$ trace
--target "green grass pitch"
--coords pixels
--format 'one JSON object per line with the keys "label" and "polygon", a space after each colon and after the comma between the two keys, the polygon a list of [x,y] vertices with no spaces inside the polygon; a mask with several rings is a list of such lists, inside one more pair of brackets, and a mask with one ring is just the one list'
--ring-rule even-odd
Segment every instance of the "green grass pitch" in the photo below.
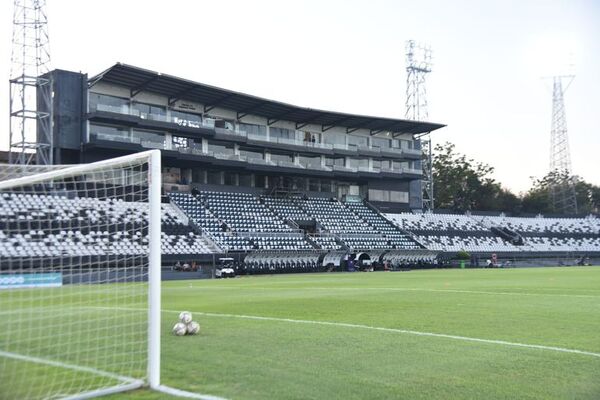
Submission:
{"label": "green grass pitch", "polygon": [[[236,399],[600,399],[600,267],[491,270],[438,270],[378,273],[284,275],[249,277],[225,280],[164,282],[163,289],[162,382],[182,390]],[[173,337],[169,331],[181,310],[190,310],[203,327],[199,336]],[[144,390],[108,397],[112,399],[161,399],[169,396]]]}

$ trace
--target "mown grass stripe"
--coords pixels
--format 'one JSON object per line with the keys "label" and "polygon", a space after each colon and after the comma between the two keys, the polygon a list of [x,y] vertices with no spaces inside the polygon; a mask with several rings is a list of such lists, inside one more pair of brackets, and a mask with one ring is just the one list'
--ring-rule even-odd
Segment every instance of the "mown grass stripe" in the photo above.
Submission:
{"label": "mown grass stripe", "polygon": [[[441,333],[425,332],[412,330],[393,328],[380,327],[358,324],[340,322],[307,320],[250,315],[236,314],[214,313],[190,310],[190,312],[207,317],[234,318],[252,320],[282,322],[291,323],[341,327],[372,330],[376,331],[398,333],[418,336],[442,338],[463,341],[491,344],[513,347],[533,349],[582,355],[600,358],[600,353],[582,350],[559,347],[506,341],[502,340],[479,338],[448,334]],[[89,307],[95,309],[107,309],[127,311],[145,311],[145,309],[121,307]],[[170,313],[180,313],[180,311],[164,309],[161,312]]]}

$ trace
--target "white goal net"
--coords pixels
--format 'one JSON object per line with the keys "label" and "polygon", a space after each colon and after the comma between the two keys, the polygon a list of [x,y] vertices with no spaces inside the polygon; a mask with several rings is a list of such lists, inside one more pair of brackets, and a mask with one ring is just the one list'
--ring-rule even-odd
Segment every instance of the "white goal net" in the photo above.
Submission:
{"label": "white goal net", "polygon": [[160,152],[151,151],[91,164],[61,167],[29,167],[6,165],[0,167],[0,399],[85,398],[159,383],[160,233]]}

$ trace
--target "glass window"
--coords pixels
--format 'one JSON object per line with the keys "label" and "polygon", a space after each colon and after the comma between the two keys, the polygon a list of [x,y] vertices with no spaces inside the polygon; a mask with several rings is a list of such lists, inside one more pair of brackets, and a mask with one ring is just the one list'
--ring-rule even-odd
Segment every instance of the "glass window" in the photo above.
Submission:
{"label": "glass window", "polygon": [[217,128],[220,128],[235,131],[233,122],[221,119],[214,117],[209,117],[212,118],[212,123],[210,123],[210,126],[213,126]]}
{"label": "glass window", "polygon": [[324,139],[324,143],[335,145],[345,145],[346,143],[346,137],[347,135],[340,133],[325,133],[323,139]]}
{"label": "glass window", "polygon": [[321,191],[324,192],[332,192],[332,181],[328,180],[322,180],[321,183]]}
{"label": "glass window", "polygon": [[264,159],[264,155],[261,151],[253,150],[246,148],[240,148],[240,155],[247,158],[248,159]]}
{"label": "glass window", "polygon": [[386,149],[390,147],[390,139],[373,137],[371,140],[372,146],[373,147],[382,149]]}
{"label": "glass window", "polygon": [[364,159],[348,158],[348,166],[351,168],[368,168],[369,161],[368,159]]}
{"label": "glass window", "polygon": [[344,158],[334,158],[326,157],[325,162],[326,166],[331,167],[335,165],[338,166],[342,166],[342,168],[345,164],[345,162]]}
{"label": "glass window", "polygon": [[306,178],[297,178],[295,181],[296,188],[303,191],[307,190],[308,186],[308,179]]}
{"label": "glass window", "polygon": [[266,179],[264,175],[256,175],[255,178],[255,187],[264,188],[266,187]]}
{"label": "glass window", "polygon": [[132,110],[131,114],[136,115],[143,119],[166,121],[166,108],[162,106],[155,105],[143,103],[133,102],[132,105]]}
{"label": "glass window", "polygon": [[240,173],[239,176],[239,186],[251,187],[252,185],[252,175],[249,173]]}
{"label": "glass window", "polygon": [[320,191],[320,183],[318,179],[311,179],[313,178],[309,179],[309,191],[317,192]]}
{"label": "glass window", "polygon": [[135,140],[139,140],[142,146],[151,147],[156,147],[160,146],[164,147],[165,141],[165,137],[162,133],[158,133],[150,131],[140,130],[132,130],[132,136]]}
{"label": "glass window", "polygon": [[390,191],[390,201],[393,202],[408,203],[409,201],[409,196],[408,192],[394,191]]}
{"label": "glass window", "polygon": [[208,171],[207,174],[207,182],[208,184],[212,184],[221,185],[221,171]]}
{"label": "glass window", "polygon": [[194,128],[200,128],[202,125],[202,118],[200,115],[189,113],[174,110],[170,110],[170,121],[180,126]]}
{"label": "glass window", "polygon": [[234,144],[216,142],[208,141],[208,150],[209,152],[213,152],[215,154],[219,154],[228,156],[234,154]]}
{"label": "glass window", "polygon": [[209,117],[205,116],[203,118],[203,124],[209,127],[215,127],[216,120],[214,118],[207,116]]}
{"label": "glass window", "polygon": [[244,132],[248,135],[251,135],[265,137],[266,135],[266,126],[262,125],[249,124],[243,123],[238,123],[238,128],[240,132]]}
{"label": "glass window", "polygon": [[367,147],[368,145],[368,138],[363,136],[360,136],[348,135],[347,140],[348,138],[348,144],[349,146],[358,147]]}
{"label": "glass window", "polygon": [[283,128],[271,127],[269,131],[270,131],[270,137],[274,140],[280,139],[289,140],[295,140],[295,130],[292,130]]}
{"label": "glass window", "polygon": [[281,153],[271,153],[271,161],[276,162],[289,162],[289,163],[293,162],[293,156],[289,154]]}
{"label": "glass window", "polygon": [[100,94],[89,92],[89,108],[90,112],[97,111],[102,111],[118,113],[125,114],[129,114],[129,101],[128,99]]}
{"label": "glass window", "polygon": [[321,165],[321,158],[319,157],[300,156],[299,159],[299,163],[303,166],[307,167],[308,168],[319,168]]}
{"label": "glass window", "polygon": [[195,169],[192,169],[192,181],[196,183],[199,183],[204,184],[205,182],[205,171],[201,169],[197,168],[193,168]]}
{"label": "glass window", "polygon": [[369,200],[372,201],[381,201],[382,197],[381,190],[373,189],[369,189],[368,194]]}
{"label": "glass window", "polygon": [[306,131],[296,131],[296,139],[303,142],[308,143],[312,143],[312,144],[321,142],[320,135],[319,133],[315,133]]}
{"label": "glass window", "polygon": [[225,172],[224,175],[224,179],[225,185],[236,186],[237,184],[237,176],[235,173],[229,172]]}
{"label": "glass window", "polygon": [[127,142],[131,142],[132,141],[130,132],[129,128],[104,125],[90,124],[90,133],[91,137],[100,140],[115,140]]}
{"label": "glass window", "polygon": [[396,139],[393,141],[398,143],[394,143],[394,147],[397,148],[407,149],[411,149],[415,146],[413,146],[413,141],[401,139]]}
{"label": "glass window", "polygon": [[373,160],[373,169],[378,170],[382,169],[381,168],[381,161],[379,160]]}

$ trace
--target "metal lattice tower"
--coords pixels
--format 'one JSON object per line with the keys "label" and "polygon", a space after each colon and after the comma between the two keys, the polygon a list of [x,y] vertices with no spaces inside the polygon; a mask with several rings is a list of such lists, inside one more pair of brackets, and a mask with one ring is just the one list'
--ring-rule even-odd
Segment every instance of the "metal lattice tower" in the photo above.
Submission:
{"label": "metal lattice tower", "polygon": [[[564,99],[564,93],[575,77],[572,75],[553,76],[553,89],[552,112],[550,159],[550,172],[556,174],[556,181],[550,189],[551,200],[556,212],[565,213],[577,213],[577,205],[574,178],[572,174],[572,169],[569,144]],[[566,87],[563,91],[563,79],[568,80]]]}
{"label": "metal lattice tower", "polygon": [[[406,42],[406,70],[407,74],[406,87],[406,110],[405,117],[410,120],[423,121],[428,119],[427,103],[425,82],[426,80],[426,75],[432,71],[432,53],[431,48],[417,44],[413,39]],[[418,136],[421,142],[421,147],[423,152],[422,167],[423,173],[422,188],[423,210],[434,210],[434,196],[432,162],[432,145],[429,132]]]}
{"label": "metal lattice tower", "polygon": [[52,81],[43,75],[50,71],[50,57],[48,27],[48,23],[45,0],[14,0],[14,8],[11,63],[9,93],[10,97],[9,134],[9,159],[11,163],[28,164],[34,162],[38,164],[52,164],[53,159],[52,110]]}

